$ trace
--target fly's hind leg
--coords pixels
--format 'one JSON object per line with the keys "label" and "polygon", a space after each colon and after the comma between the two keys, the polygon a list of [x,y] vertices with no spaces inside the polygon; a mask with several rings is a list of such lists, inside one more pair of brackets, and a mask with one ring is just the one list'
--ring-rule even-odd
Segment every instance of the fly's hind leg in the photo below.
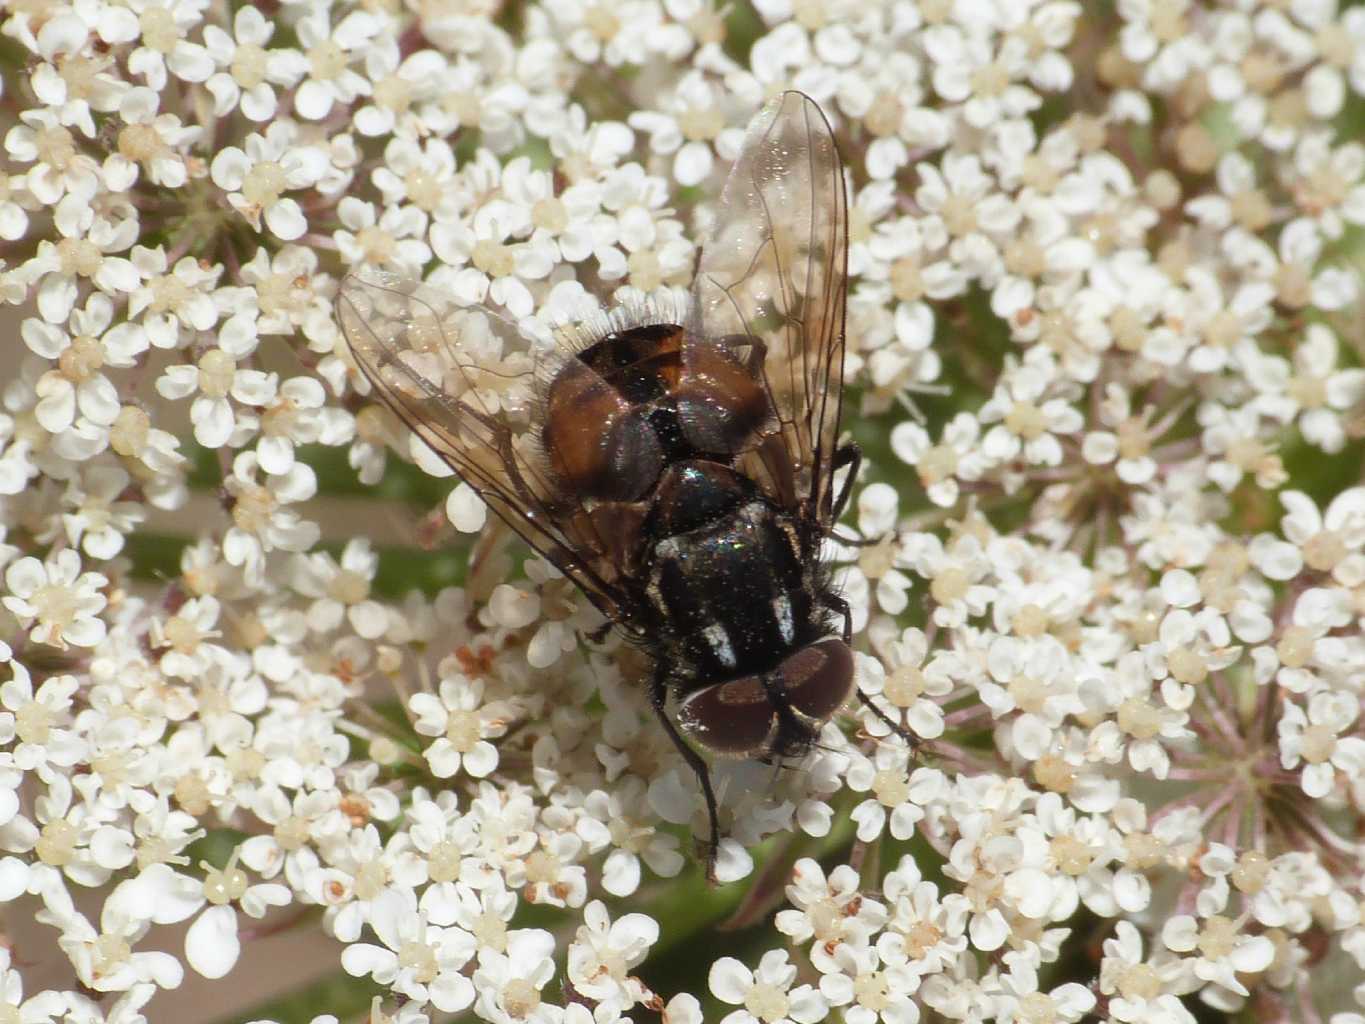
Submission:
{"label": "fly's hind leg", "polygon": [[720,834],[718,807],[706,761],[684,740],[666,711],[668,671],[662,664],[655,668],[650,687],[650,703],[658,719],[677,750],[696,775],[702,789],[708,813],[710,837],[706,842],[706,872],[708,881],[715,885],[715,870]]}
{"label": "fly's hind leg", "polygon": [[[910,731],[887,715],[859,686],[855,688],[859,701],[884,723],[913,750],[917,747],[919,740]],[[851,646],[852,634],[852,618],[850,606],[842,597],[834,594],[825,594],[825,601],[835,612],[844,618],[843,637],[845,643]]]}

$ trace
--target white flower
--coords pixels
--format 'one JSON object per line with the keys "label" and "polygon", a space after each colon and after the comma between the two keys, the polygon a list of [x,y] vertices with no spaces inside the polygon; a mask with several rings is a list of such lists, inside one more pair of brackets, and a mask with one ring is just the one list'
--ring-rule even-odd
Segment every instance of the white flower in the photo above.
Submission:
{"label": "white flower", "polygon": [[29,227],[29,213],[39,208],[38,200],[27,187],[26,175],[0,172],[0,239],[14,241],[25,237]]}
{"label": "white flower", "polygon": [[329,554],[323,552],[294,556],[291,582],[295,590],[315,600],[307,612],[309,629],[324,633],[337,629],[345,619],[358,635],[373,640],[383,635],[389,624],[386,608],[370,597],[370,589],[379,561],[367,538],[352,538],[343,550],[339,565]]}
{"label": "white flower", "polygon": [[662,20],[658,5],[644,0],[627,0],[606,10],[584,0],[566,0],[544,10],[547,16],[545,28],[573,57],[587,65],[602,61],[612,69],[624,64],[638,64],[648,59],[649,41]]}
{"label": "white flower", "polygon": [[1326,635],[1348,624],[1352,616],[1343,589],[1315,587],[1305,590],[1294,604],[1292,621],[1278,630],[1274,648],[1267,645],[1253,652],[1258,682],[1267,682],[1272,678],[1287,691],[1298,694],[1310,694],[1328,681],[1335,686],[1354,670],[1357,657],[1352,651],[1354,646],[1348,638]]}
{"label": "white flower", "polygon": [[1035,360],[1007,369],[990,400],[979,410],[978,417],[983,425],[995,423],[986,431],[981,450],[990,458],[998,462],[1008,462],[1022,457],[1026,463],[1055,467],[1063,461],[1063,451],[1058,435],[1076,434],[1083,426],[1083,417],[1064,396],[1049,397],[1049,392],[1057,392],[1056,371],[1049,360]]}
{"label": "white flower", "polygon": [[902,542],[902,558],[921,575],[930,580],[929,595],[935,604],[933,619],[940,627],[951,628],[963,625],[968,617],[984,613],[995,591],[987,582],[990,567],[980,542],[974,535],[966,534],[953,541],[951,548],[946,550],[940,540],[932,534],[906,534]]}
{"label": "white flower", "polygon": [[67,1006],[66,994],[55,990],[44,990],[27,999],[23,997],[23,978],[21,972],[12,966],[10,950],[0,951],[0,1005],[15,1024],[52,1024],[53,1020],[63,1013]]}
{"label": "white flower", "polygon": [[150,982],[163,989],[177,988],[183,979],[183,967],[175,957],[165,952],[136,950],[137,945],[150,928],[151,920],[141,915],[130,917],[106,901],[98,930],[74,906],[65,887],[49,885],[41,893],[45,905],[35,918],[60,930],[58,943],[67,955],[81,983],[98,992],[129,992],[140,984]]}
{"label": "white flower", "polygon": [[295,461],[295,450],[298,445],[317,443],[333,446],[345,443],[353,431],[353,422],[350,416],[341,410],[324,406],[326,396],[322,384],[314,378],[305,376],[292,377],[282,383],[272,374],[267,377],[262,391],[251,399],[261,407],[260,420],[261,433],[256,448],[261,466],[267,473],[280,474],[289,472]]}
{"label": "white flower", "polygon": [[262,371],[238,366],[238,360],[250,355],[258,345],[253,320],[247,313],[228,318],[218,333],[218,345],[203,354],[193,366],[182,363],[167,367],[155,384],[161,396],[174,401],[195,395],[190,407],[190,422],[194,424],[194,440],[209,449],[243,445],[259,423],[253,414],[242,415],[233,408],[229,396],[245,406],[263,406],[272,388],[272,377]]}
{"label": "white flower", "polygon": [[[468,198],[463,193],[463,182],[456,172],[456,158],[448,142],[442,138],[429,138],[419,141],[397,135],[385,145],[383,162],[372,172],[373,185],[382,193],[387,209],[407,203],[434,220],[448,222],[457,220]],[[519,161],[514,159],[503,172],[506,177]],[[524,160],[528,170],[531,161]]]}
{"label": "white flower", "polygon": [[636,913],[625,914],[612,922],[602,901],[593,900],[583,908],[584,924],[578,928],[567,955],[566,971],[575,991],[595,1001],[613,1000],[624,1010],[652,995],[642,983],[626,972],[643,962],[659,935],[659,924],[647,915]]}
{"label": "white flower", "polygon": [[1309,496],[1299,491],[1284,491],[1279,499],[1288,514],[1280,521],[1284,537],[1302,549],[1303,563],[1316,572],[1329,574],[1345,587],[1357,587],[1365,583],[1365,487],[1353,487],[1342,491],[1333,498],[1324,515]]}
{"label": "white flower", "polygon": [[1341,237],[1347,224],[1358,226],[1365,223],[1365,146],[1355,141],[1334,147],[1332,134],[1325,132],[1316,132],[1305,136],[1293,150],[1293,169],[1298,175],[1292,183],[1293,195],[1301,212],[1316,222],[1325,236],[1331,240]]}
{"label": "white flower", "polygon": [[250,837],[241,846],[241,861],[264,878],[273,879],[283,872],[294,892],[304,890],[302,879],[317,866],[317,854],[309,841],[320,840],[335,828],[340,795],[334,791],[302,791],[294,793],[292,799],[277,787],[263,787],[252,802],[252,812],[273,830],[269,833]]}
{"label": "white flower", "polygon": [[190,331],[207,332],[218,322],[219,314],[212,297],[212,289],[222,271],[222,267],[207,265],[189,257],[181,258],[171,269],[163,248],[150,249],[135,245],[131,253],[133,265],[144,280],[129,299],[129,315],[141,316],[148,338],[155,347],[169,349],[179,347]]}
{"label": "white flower", "polygon": [[972,277],[978,277],[992,283],[1003,269],[1002,255],[997,244],[1016,230],[1020,216],[1017,206],[997,189],[997,184],[984,170],[977,155],[951,153],[944,156],[941,167],[929,162],[918,164],[921,183],[915,192],[916,203],[931,217],[932,231],[945,231],[952,239],[948,254]]}
{"label": "white flower", "polygon": [[602,866],[602,885],[607,892],[618,897],[629,896],[637,890],[641,881],[641,859],[660,877],[675,877],[686,863],[679,850],[677,838],[647,823],[648,812],[644,802],[644,784],[639,780],[628,776],[618,782],[613,793],[593,789],[583,801],[584,816],[576,823],[575,830],[593,854],[610,845],[611,849]]}
{"label": "white flower", "polygon": [[948,969],[966,950],[969,899],[958,892],[940,897],[938,886],[923,879],[919,866],[912,856],[907,853],[883,880],[883,892],[890,910],[890,917],[875,944],[882,963],[890,965],[904,965],[917,973],[932,974]]}
{"label": "white flower", "polygon": [[[1169,771],[1171,757],[1166,744],[1190,736],[1187,707],[1194,696],[1187,689],[1175,685],[1170,679],[1155,692],[1151,667],[1137,651],[1122,656],[1115,668],[1103,678],[1084,681],[1079,694],[1090,709],[1107,711],[1115,716],[1098,724],[1091,732],[1090,742],[1095,753],[1109,762],[1125,757],[1134,771],[1150,771],[1158,778],[1165,778]],[[1180,652],[1177,668],[1183,676],[1196,675],[1206,663],[1201,656],[1177,647]]]}
{"label": "white flower", "polygon": [[188,181],[188,160],[185,153],[202,135],[203,129],[196,125],[184,125],[176,114],[160,112],[157,94],[149,88],[138,87],[126,91],[119,104],[119,115],[126,125],[119,133],[119,150],[108,157],[103,166],[105,182],[110,191],[123,192],[133,188],[142,171],[152,184],[172,189],[182,188]]}
{"label": "white flower", "polygon": [[[872,388],[864,395],[863,411],[869,414],[886,411],[894,404],[913,411],[914,407],[907,394],[920,391],[932,394],[936,389],[933,383],[942,372],[941,358],[932,346],[934,319],[926,303],[899,301],[888,317],[877,288],[860,288],[849,309],[849,315],[861,340],[861,349],[867,353],[864,367]],[[851,377],[856,366],[850,361],[845,373]]]}
{"label": "white flower", "polygon": [[0,685],[0,736],[4,737],[13,765],[25,771],[41,770],[44,765],[68,768],[80,761],[88,752],[85,740],[73,729],[72,698],[80,683],[73,675],[50,676],[34,691],[28,669],[18,661],[9,661],[10,679]]}
{"label": "white flower", "polygon": [[864,950],[887,920],[887,909],[881,902],[862,896],[857,872],[847,865],[837,866],[827,876],[818,863],[811,858],[802,858],[792,867],[791,882],[786,888],[786,896],[793,909],[781,910],[774,916],[773,926],[793,942],[801,945],[814,940],[810,952],[813,964],[823,972],[839,969],[836,957],[840,949]]}
{"label": "white flower", "polygon": [[398,38],[378,38],[368,46],[365,57],[365,77],[374,87],[365,89],[371,100],[354,113],[352,121],[360,135],[370,136],[421,134],[429,129],[422,113],[446,99],[449,65],[444,55],[432,49],[422,49],[410,54],[404,54]]}
{"label": "white flower", "polygon": [[130,73],[144,78],[148,86],[160,93],[168,87],[168,70],[182,81],[197,83],[206,80],[213,70],[212,62],[204,46],[188,41],[189,33],[202,21],[203,5],[195,0],[174,0],[166,4],[147,5],[140,13],[137,23],[140,44],[128,56],[128,68]]}
{"label": "white flower", "polygon": [[[927,640],[921,629],[908,628],[897,638],[885,642],[883,661],[855,653],[856,679],[860,690],[895,721],[902,722],[915,736],[933,740],[943,734],[944,716],[942,707],[935,698],[945,697],[952,692],[954,685],[944,660],[929,658]],[[864,715],[864,726],[873,736],[888,735],[888,727],[877,715]]]}
{"label": "white flower", "polygon": [[1161,942],[1169,949],[1177,953],[1199,953],[1187,959],[1195,976],[1202,981],[1215,984],[1244,997],[1250,993],[1238,978],[1239,974],[1256,974],[1270,966],[1275,952],[1274,943],[1264,935],[1245,935],[1236,921],[1219,914],[1212,915],[1202,921],[1189,914],[1177,914],[1167,919],[1160,931]]}
{"label": "white flower", "polygon": [[916,1024],[920,1019],[919,1006],[912,997],[919,986],[921,976],[905,963],[881,965],[875,947],[859,948],[843,945],[836,950],[833,959],[839,969],[837,973],[823,973],[820,979],[819,989],[832,1006],[841,1007],[843,1018],[851,1024],[874,1024],[879,1020],[892,1024]]}
{"label": "white flower", "polygon": [[[528,159],[517,157],[505,167],[502,174],[502,190],[504,194],[529,210],[534,236],[541,245],[550,239],[556,244],[562,261],[580,263],[589,259],[596,261],[601,276],[608,280],[618,280],[627,274],[626,257],[617,245],[622,227],[615,218],[603,210],[603,184],[594,180],[576,182],[561,189],[556,187],[553,175],[546,171],[534,169]],[[577,285],[577,281],[564,281],[565,286]]]}
{"label": "white flower", "polygon": [[[900,568],[909,567],[902,554],[902,539],[897,531],[899,497],[895,489],[886,483],[876,482],[863,488],[857,499],[857,528],[864,540],[863,545],[850,549],[835,541],[836,550],[845,557],[852,556],[857,561],[840,569],[840,585],[856,594],[867,588],[876,598],[878,606],[884,611],[895,616],[906,608],[912,581]],[[854,582],[853,576],[861,576],[865,582]]]}
{"label": "white flower", "polygon": [[[100,886],[107,882],[114,872],[126,867],[133,860],[132,837],[126,830],[108,822],[108,808],[91,807],[86,801],[92,787],[85,785],[79,795],[68,777],[70,772],[60,771],[53,774],[45,792],[34,804],[33,820],[12,813],[6,824],[10,849],[37,852],[40,856],[27,866],[11,857],[0,862],[0,878],[6,891],[13,891],[17,882],[23,882],[20,891],[40,892],[50,888],[64,888],[67,880],[86,887]],[[89,743],[81,752],[88,760],[97,754],[110,753],[109,748]]]}
{"label": "white flower", "polygon": [[[402,833],[393,834],[387,842],[382,841],[377,826],[371,823],[358,828],[344,829],[328,827],[318,843],[319,849],[304,873],[299,888],[307,893],[309,901],[326,907],[331,932],[343,942],[356,942],[380,903],[395,894],[402,896],[405,904],[412,903],[414,890],[426,877],[425,865]],[[399,914],[396,905],[390,905],[388,913]]]}
{"label": "white flower", "polygon": [[25,185],[42,204],[53,207],[68,194],[83,203],[88,203],[96,193],[99,183],[99,164],[89,155],[81,151],[71,132],[60,124],[57,116],[48,109],[32,109],[19,112],[19,123],[10,128],[4,138],[5,150],[16,164],[34,164],[26,172]]}
{"label": "white flower", "polygon": [[1153,441],[1170,426],[1169,417],[1156,424],[1152,422],[1156,410],[1149,404],[1133,415],[1130,392],[1112,382],[1106,387],[1105,398],[1099,409],[1100,421],[1112,430],[1095,430],[1084,436],[1082,452],[1087,462],[1098,465],[1113,464],[1116,476],[1125,484],[1137,485],[1149,482],[1157,473],[1157,462],[1152,453]]}
{"label": "white flower", "polygon": [[1158,1021],[1162,1024],[1195,1024],[1195,1018],[1177,997],[1182,973],[1179,960],[1158,952],[1153,958],[1143,959],[1141,934],[1131,921],[1119,920],[1115,926],[1115,935],[1105,941],[1099,976],[1099,991],[1109,997],[1108,1010],[1116,1020],[1128,1024]]}
{"label": "white flower", "polygon": [[69,511],[64,512],[62,519],[68,541],[93,558],[108,560],[114,557],[123,549],[125,536],[144,520],[145,512],[140,503],[120,499],[131,482],[129,475],[117,466],[91,466],[77,479],[73,479],[63,497],[63,502]]}
{"label": "white flower", "polygon": [[1078,691],[1081,680],[1064,647],[1049,635],[1033,637],[999,636],[990,641],[985,653],[985,665],[991,679],[978,684],[981,700],[997,718],[1012,714],[1011,741],[1022,755],[1032,760],[1052,747],[1052,733],[1059,728],[1068,716],[1080,713],[1083,706]]}
{"label": "white flower", "polygon": [[1278,73],[1287,74],[1302,68],[1314,58],[1316,49],[1311,38],[1282,14],[1267,9],[1252,17],[1250,11],[1223,11],[1214,19],[1211,32],[1213,65],[1208,71],[1210,92],[1217,101],[1228,104],[1232,123],[1244,138],[1257,138],[1273,150],[1282,150],[1290,146],[1307,118],[1280,115],[1268,100],[1261,82],[1254,77],[1255,62],[1252,53],[1263,48],[1273,53]]}
{"label": "white flower", "polygon": [[[254,290],[257,310],[256,330],[259,335],[293,334],[297,330],[302,332],[311,351],[331,357],[340,335],[330,300],[334,284],[327,276],[318,273],[318,256],[311,248],[288,244],[275,253],[264,247],[257,249],[253,258],[241,267],[241,282]],[[332,384],[333,390],[339,393],[342,389],[332,378],[328,362],[325,358],[318,368],[319,373]]]}
{"label": "white flower", "polygon": [[541,991],[555,974],[555,964],[551,954],[556,946],[551,933],[538,929],[521,929],[509,935],[507,952],[480,949],[478,967],[474,973],[474,986],[478,994],[475,1009],[479,1016],[495,1024],[554,1024],[556,1007],[542,1001]]}
{"label": "white flower", "polygon": [[111,297],[133,291],[139,282],[137,269],[129,259],[112,254],[125,251],[136,237],[139,227],[135,211],[118,208],[108,216],[96,211],[88,197],[69,194],[55,204],[53,223],[61,237],[57,243],[45,238],[39,241],[36,255],[21,268],[28,279],[38,279],[37,303],[39,314],[50,323],[63,323],[77,302],[81,279],[86,279]]}
{"label": "white flower", "polygon": [[1282,461],[1269,443],[1261,439],[1265,433],[1258,410],[1249,404],[1231,410],[1212,402],[1200,406],[1198,417],[1204,428],[1201,437],[1202,447],[1211,458],[1207,476],[1225,492],[1230,492],[1249,474],[1261,489],[1272,490],[1282,485],[1288,477]]}
{"label": "white flower", "polygon": [[396,993],[423,1004],[429,1004],[443,1013],[457,1013],[474,1003],[476,987],[461,970],[474,956],[477,946],[473,936],[459,928],[433,926],[425,923],[410,895],[386,889],[371,906],[368,923],[383,945],[352,943],[342,953],[342,965],[348,973],[357,977],[370,976]]}
{"label": "white flower", "polygon": [[209,76],[205,86],[215,99],[215,116],[225,117],[239,106],[244,116],[256,123],[270,122],[278,108],[274,85],[292,89],[308,70],[308,60],[303,54],[293,49],[266,49],[265,45],[273,34],[275,27],[256,7],[239,8],[233,18],[231,34],[216,25],[206,25],[204,29],[204,46],[216,65],[223,69]]}
{"label": "white flower", "polygon": [[88,298],[85,308],[70,310],[69,330],[35,317],[26,318],[21,325],[21,334],[31,351],[56,363],[36,382],[35,391],[39,400],[33,411],[42,427],[54,434],[61,434],[73,429],[80,421],[106,428],[113,424],[120,412],[120,399],[115,385],[102,370],[106,367],[125,367],[133,365],[135,355],[146,347],[146,341],[126,324],[106,332],[112,316],[112,304],[106,295],[96,292]]}
{"label": "white flower", "polygon": [[293,121],[277,121],[270,123],[264,135],[252,134],[245,139],[245,148],[225,147],[214,156],[211,166],[212,181],[228,193],[227,200],[256,230],[260,230],[262,218],[270,232],[286,242],[301,237],[307,229],[307,222],[299,202],[283,193],[316,185],[327,171],[327,157],[316,146],[300,143]]}
{"label": "white flower", "polygon": [[201,863],[206,875],[202,881],[176,872],[167,864],[153,863],[133,878],[120,884],[110,896],[106,908],[131,916],[140,916],[157,924],[179,923],[199,914],[185,936],[186,962],[205,978],[224,978],[232,969],[240,954],[238,907],[251,918],[263,918],[270,907],[287,906],[292,898],[286,886],[268,883],[251,884],[245,872],[237,867],[238,851],[234,850],[224,869]]}
{"label": "white flower", "polygon": [[819,991],[806,984],[791,989],[797,975],[797,967],[789,962],[786,950],[773,949],[764,953],[756,971],[752,971],[738,960],[731,957],[721,957],[714,962],[709,970],[708,982],[711,992],[723,1002],[743,1007],[725,1015],[720,1024],[811,1024],[824,1018],[828,1011],[828,1004]]}
{"label": "white flower", "polygon": [[315,121],[326,117],[336,104],[346,105],[371,91],[371,84],[365,77],[349,66],[355,54],[368,47],[384,25],[381,17],[364,10],[352,10],[333,27],[331,23],[332,11],[328,8],[316,8],[300,19],[295,26],[300,46],[308,58],[308,73],[298,87],[294,97],[294,108],[302,118]]}
{"label": "white flower", "polygon": [[467,221],[433,225],[430,242],[436,255],[451,267],[463,267],[450,278],[453,291],[463,305],[476,305],[486,300],[503,306],[516,318],[528,316],[533,312],[534,303],[526,282],[544,279],[553,268],[556,251],[550,240],[514,241],[531,230],[529,211],[502,199],[494,199],[485,204]]}
{"label": "white flower", "polygon": [[1337,771],[1343,772],[1348,786],[1365,777],[1365,738],[1341,734],[1351,729],[1359,715],[1359,703],[1346,693],[1318,692],[1309,697],[1307,711],[1294,702],[1287,702],[1278,725],[1281,765],[1287,770],[1295,770],[1303,763],[1300,786],[1309,798],[1320,799],[1331,793],[1337,781]]}
{"label": "white flower", "polygon": [[437,778],[451,778],[461,771],[475,778],[485,777],[498,766],[498,750],[488,739],[505,735],[511,716],[511,709],[501,702],[484,703],[484,680],[455,675],[441,679],[438,694],[415,693],[408,704],[416,719],[414,727],[420,735],[439,737],[426,748],[424,756]]}
{"label": "white flower", "polygon": [[1143,87],[1160,94],[1174,89],[1193,71],[1207,69],[1211,63],[1210,42],[1204,33],[1188,31],[1187,21],[1189,2],[1180,0],[1169,10],[1156,7],[1147,0],[1121,0],[1116,10],[1125,23],[1119,36],[1122,53],[1130,61],[1143,69]]}
{"label": "white flower", "polygon": [[[95,134],[92,109],[104,113],[117,109],[120,97],[129,89],[129,83],[108,70],[113,61],[99,59],[93,52],[89,19],[94,12],[83,11],[84,17],[68,9],[47,20],[35,42],[41,61],[32,71],[29,82],[35,96],[44,105],[58,112],[62,124],[78,128],[88,138]],[[84,74],[72,73],[73,67],[83,69]]]}
{"label": "white flower", "polygon": [[[68,1005],[66,1020],[72,1024],[146,1024],[147,1018],[140,1013],[141,1008],[152,999],[156,992],[156,986],[149,983],[139,983],[133,985],[110,1004],[105,1000],[93,1000],[78,992],[62,993]],[[334,1020],[320,1024],[337,1024]]]}
{"label": "white flower", "polygon": [[99,616],[108,602],[101,590],[109,583],[105,575],[91,571],[81,572],[81,560],[76,551],[66,548],[53,553],[44,563],[33,557],[25,557],[11,564],[6,570],[5,582],[8,592],[0,601],[28,629],[30,640],[65,650],[70,645],[92,648],[105,638],[106,624]]}
{"label": "white flower", "polygon": [[1011,963],[1011,970],[1000,978],[1002,991],[999,997],[1002,1021],[1014,1021],[1025,1020],[1035,1012],[1058,1024],[1070,1024],[1085,1018],[1097,1003],[1095,995],[1083,984],[1072,982],[1061,985],[1050,993],[1039,990],[1036,968],[1018,958]]}
{"label": "white flower", "polygon": [[[1023,38],[1015,36],[994,37],[974,25],[968,31],[955,25],[946,24],[931,27],[923,33],[923,46],[934,65],[932,80],[935,91],[950,103],[962,103],[963,119],[975,129],[988,129],[998,121],[1023,117],[1039,106],[1043,100],[1035,92],[1017,81],[1027,76],[1033,58]],[[992,47],[996,37],[1002,41],[998,51]]]}
{"label": "white flower", "polygon": [[286,505],[311,498],[317,489],[314,471],[305,464],[296,462],[285,474],[265,474],[265,483],[258,482],[259,460],[254,451],[240,453],[233,461],[233,471],[223,484],[232,500],[232,524],[223,540],[224,557],[230,565],[241,566],[249,576],[258,576],[264,569],[263,559],[266,552],[276,549],[295,551],[306,550],[316,542],[320,531],[317,524],[303,519]]}
{"label": "white flower", "polygon": [[1338,367],[1338,341],[1332,331],[1324,324],[1309,324],[1301,343],[1295,347],[1292,362],[1254,350],[1247,353],[1246,377],[1259,393],[1253,401],[1262,411],[1283,423],[1297,423],[1305,439],[1329,453],[1339,452],[1347,442],[1342,414],[1365,398],[1365,369]]}
{"label": "white flower", "polygon": [[662,155],[673,155],[672,176],[681,186],[696,186],[711,176],[714,161],[712,144],[731,160],[737,155],[743,135],[742,129],[726,127],[728,119],[722,105],[722,94],[713,87],[700,72],[694,71],[683,76],[670,95],[663,99],[661,110],[642,110],[631,114],[628,119],[630,126],[650,134],[650,151]]}
{"label": "white flower", "polygon": [[944,428],[936,445],[926,430],[918,423],[906,421],[896,424],[891,433],[891,448],[899,459],[916,468],[921,485],[930,501],[943,508],[951,508],[957,503],[960,493],[959,481],[968,482],[978,479],[991,462],[982,451],[980,441],[980,423],[974,415],[963,412],[957,414]]}
{"label": "white flower", "polygon": [[353,196],[345,196],[338,205],[337,210],[342,227],[334,233],[337,248],[346,262],[351,265],[390,266],[411,270],[420,268],[431,260],[431,249],[423,238],[426,230],[426,218],[418,207],[391,205],[378,214],[374,206]]}
{"label": "white flower", "polygon": [[897,840],[909,839],[915,832],[916,825],[924,816],[923,805],[941,793],[942,775],[932,769],[920,768],[911,773],[909,769],[910,753],[904,743],[888,740],[879,745],[872,760],[857,758],[846,772],[847,786],[857,793],[871,792],[871,796],[852,809],[851,816],[858,826],[857,834],[863,842],[874,842],[889,825],[890,834]]}
{"label": "white flower", "polygon": [[585,902],[587,895],[587,874],[582,862],[585,843],[576,835],[568,830],[554,831],[542,827],[538,833],[539,847],[508,872],[509,884],[524,887],[524,898],[529,902],[561,907],[578,907]]}

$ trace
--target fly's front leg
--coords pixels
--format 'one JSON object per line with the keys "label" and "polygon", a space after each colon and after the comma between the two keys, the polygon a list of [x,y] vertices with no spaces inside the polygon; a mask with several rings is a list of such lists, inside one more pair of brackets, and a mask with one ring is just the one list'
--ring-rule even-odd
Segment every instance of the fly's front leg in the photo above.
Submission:
{"label": "fly's front leg", "polygon": [[844,481],[843,486],[833,503],[831,516],[828,528],[829,535],[840,543],[858,547],[867,546],[877,543],[881,538],[873,539],[846,538],[836,533],[834,527],[846,508],[856,482],[862,459],[860,447],[856,443],[850,442],[835,450],[831,459],[830,473],[832,479],[833,474],[844,467],[849,467],[849,471]]}
{"label": "fly's front leg", "polygon": [[710,836],[706,844],[706,872],[708,881],[714,884],[716,859],[718,851],[720,832],[717,803],[711,782],[707,762],[683,738],[666,712],[668,671],[663,665],[657,665],[650,686],[650,703],[658,719],[677,750],[696,775],[702,789],[708,813]]}
{"label": "fly's front leg", "polygon": [[855,442],[848,442],[834,451],[831,461],[831,475],[846,466],[850,468],[840,492],[834,501],[831,519],[831,525],[839,519],[845,509],[855,484],[861,464],[862,456],[860,447]]}
{"label": "fly's front leg", "polygon": [[824,599],[834,611],[843,617],[844,623],[842,638],[845,643],[851,646],[852,636],[852,618],[851,609],[847,601],[837,594],[827,594]]}

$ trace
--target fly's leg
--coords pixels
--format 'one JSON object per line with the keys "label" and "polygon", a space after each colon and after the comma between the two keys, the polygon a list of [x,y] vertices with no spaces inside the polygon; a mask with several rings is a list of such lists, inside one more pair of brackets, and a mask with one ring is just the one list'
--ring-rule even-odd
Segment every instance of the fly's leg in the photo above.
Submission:
{"label": "fly's leg", "polygon": [[662,664],[655,668],[650,687],[650,703],[658,719],[677,750],[696,775],[702,789],[708,812],[710,836],[706,843],[706,872],[709,883],[715,884],[715,868],[720,834],[718,808],[706,762],[683,738],[666,712],[668,671]]}
{"label": "fly's leg", "polygon": [[831,524],[837,521],[844,511],[855,484],[862,460],[861,448],[855,442],[849,442],[834,451],[830,465],[831,480],[834,473],[847,466],[851,468],[845,479],[843,488],[834,501],[831,518]]}
{"label": "fly's leg", "polygon": [[846,466],[850,468],[840,492],[834,500],[828,532],[831,537],[840,543],[856,547],[870,546],[879,542],[880,538],[847,538],[835,533],[834,526],[846,508],[858,475],[862,459],[861,449],[856,443],[850,442],[835,450],[831,460],[830,471],[831,475]]}
{"label": "fly's leg", "polygon": [[[918,739],[904,727],[890,717],[860,688],[855,688],[859,701],[905,742],[913,751],[918,744]],[[826,594],[825,601],[832,609],[844,618],[843,641],[851,646],[852,634],[852,618],[850,606],[843,598],[833,594]]]}
{"label": "fly's leg", "polygon": [[851,609],[846,600],[835,594],[826,594],[826,601],[836,613],[842,616],[844,620],[844,625],[842,633],[842,640],[851,647],[852,637],[852,618]]}

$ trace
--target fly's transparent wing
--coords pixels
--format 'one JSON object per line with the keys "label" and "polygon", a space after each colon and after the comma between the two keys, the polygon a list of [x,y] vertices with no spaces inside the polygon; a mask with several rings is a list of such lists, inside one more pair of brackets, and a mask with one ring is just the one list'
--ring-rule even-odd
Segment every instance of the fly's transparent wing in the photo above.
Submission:
{"label": "fly's transparent wing", "polygon": [[773,418],[766,431],[760,431],[753,446],[764,483],[778,500],[802,505],[810,515],[826,525],[833,515],[832,459],[838,436],[842,397],[848,237],[847,201],[842,163],[830,125],[817,104],[803,93],[788,91],[765,107],[751,123],[740,155],[722,192],[714,234],[704,247],[695,284],[688,339],[693,362],[702,363],[708,346],[723,346],[760,375],[770,396]]}
{"label": "fly's transparent wing", "polygon": [[515,532],[578,585],[605,614],[627,628],[629,604],[621,584],[623,568],[593,514],[559,486],[544,457],[539,415],[544,363],[514,325],[481,306],[465,306],[415,280],[389,273],[370,271],[344,280],[337,301],[338,317],[352,355],[379,398],[501,516]]}

